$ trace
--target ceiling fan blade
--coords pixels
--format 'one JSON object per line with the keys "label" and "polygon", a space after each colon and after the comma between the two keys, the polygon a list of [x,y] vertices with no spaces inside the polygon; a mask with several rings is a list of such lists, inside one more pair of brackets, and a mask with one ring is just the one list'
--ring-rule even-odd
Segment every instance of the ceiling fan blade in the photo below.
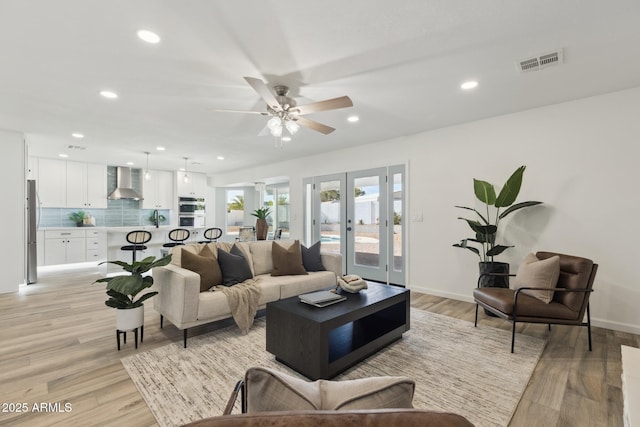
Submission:
{"label": "ceiling fan blade", "polygon": [[294,109],[299,111],[299,114],[302,115],[322,111],[344,108],[353,106],[352,100],[347,96],[340,97],[327,100],[304,105],[295,107]]}
{"label": "ceiling fan blade", "polygon": [[267,104],[269,107],[277,111],[281,111],[282,107],[266,85],[262,80],[256,78],[248,77],[243,77],[247,82],[260,96]]}
{"label": "ceiling fan blade", "polygon": [[335,130],[334,128],[328,126],[318,122],[302,117],[298,117],[296,121],[299,125],[320,132],[324,134],[329,134]]}
{"label": "ceiling fan blade", "polygon": [[242,110],[238,110],[218,109],[214,109],[214,111],[219,112],[238,113],[250,114],[269,115],[269,113],[267,112],[254,111]]}

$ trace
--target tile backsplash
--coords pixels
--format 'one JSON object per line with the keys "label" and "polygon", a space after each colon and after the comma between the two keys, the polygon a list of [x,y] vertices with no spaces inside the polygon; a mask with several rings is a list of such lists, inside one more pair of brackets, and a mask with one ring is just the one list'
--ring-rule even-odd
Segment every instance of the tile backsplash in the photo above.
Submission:
{"label": "tile backsplash", "polygon": [[[73,212],[77,212],[81,210],[95,218],[96,226],[116,227],[123,226],[145,226],[152,225],[152,221],[149,220],[153,213],[153,209],[141,209],[141,201],[125,199],[107,201],[107,209],[50,208],[42,208],[40,214],[39,227],[73,227],[77,225],[67,217]],[[116,167],[108,166],[107,191],[109,195],[116,187]],[[133,169],[132,172],[133,189],[139,193],[142,193],[140,182],[141,169]],[[170,216],[171,210],[159,210],[159,214],[165,217],[165,221],[160,223],[165,225],[170,223]]]}

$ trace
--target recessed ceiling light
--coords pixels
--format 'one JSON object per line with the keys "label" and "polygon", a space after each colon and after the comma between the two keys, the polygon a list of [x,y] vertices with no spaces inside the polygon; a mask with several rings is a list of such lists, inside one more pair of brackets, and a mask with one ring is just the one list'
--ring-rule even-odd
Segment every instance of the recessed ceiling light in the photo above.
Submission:
{"label": "recessed ceiling light", "polygon": [[225,159],[224,156],[217,156],[216,159],[219,160],[223,160]]}
{"label": "recessed ceiling light", "polygon": [[58,156],[62,158],[66,158],[69,157],[68,154],[60,153]]}
{"label": "recessed ceiling light", "polygon": [[287,142],[291,141],[291,137],[287,136],[283,136],[285,137],[282,137],[282,141]]}
{"label": "recessed ceiling light", "polygon": [[478,86],[478,82],[476,81],[466,81],[461,84],[461,89],[467,90],[472,89]]}
{"label": "recessed ceiling light", "polygon": [[131,161],[125,163],[128,165],[131,166],[135,165],[134,164],[134,162],[129,162]]}
{"label": "recessed ceiling light", "polygon": [[100,95],[106,98],[111,99],[117,99],[118,97],[118,96],[115,92],[107,90],[102,90],[101,92],[100,90]]}
{"label": "recessed ceiling light", "polygon": [[80,133],[72,133],[72,137],[77,138],[79,139],[84,138],[85,135]]}
{"label": "recessed ceiling light", "polygon": [[156,150],[161,151],[165,151],[165,147],[159,146],[158,147],[157,145]]}
{"label": "recessed ceiling light", "polygon": [[179,170],[180,171],[184,171],[187,170],[183,167],[180,167]]}
{"label": "recessed ceiling light", "polygon": [[346,119],[350,122],[354,123],[359,121],[359,117],[357,116],[350,116]]}
{"label": "recessed ceiling light", "polygon": [[159,43],[160,39],[159,35],[151,31],[147,30],[140,30],[137,32],[137,36],[142,40],[148,43],[155,44]]}

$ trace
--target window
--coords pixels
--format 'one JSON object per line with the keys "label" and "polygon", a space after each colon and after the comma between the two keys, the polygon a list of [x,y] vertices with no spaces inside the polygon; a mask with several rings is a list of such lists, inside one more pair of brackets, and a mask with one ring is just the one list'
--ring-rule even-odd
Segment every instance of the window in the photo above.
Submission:
{"label": "window", "polygon": [[271,236],[278,228],[282,228],[282,239],[289,237],[290,206],[289,187],[287,186],[270,186],[266,188],[264,198],[264,206],[271,208],[271,214],[268,219],[269,225],[269,232]]}
{"label": "window", "polygon": [[244,190],[226,190],[226,201],[227,205],[226,214],[226,235],[238,235],[240,227],[243,225],[244,215]]}

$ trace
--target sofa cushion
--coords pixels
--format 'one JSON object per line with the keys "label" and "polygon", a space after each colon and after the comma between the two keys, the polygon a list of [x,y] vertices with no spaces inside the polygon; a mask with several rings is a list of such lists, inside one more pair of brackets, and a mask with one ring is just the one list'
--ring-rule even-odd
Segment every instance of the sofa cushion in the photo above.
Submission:
{"label": "sofa cushion", "polygon": [[244,281],[253,277],[248,263],[241,249],[234,245],[229,253],[223,250],[218,250],[218,260],[222,274],[223,280],[223,284],[226,286],[231,286]]}
{"label": "sofa cushion", "polygon": [[[522,261],[517,272],[514,283],[514,288],[517,289],[524,287],[532,287],[552,289],[556,287],[560,272],[560,263],[559,256],[555,256],[544,260],[539,260],[534,254],[529,253]],[[521,292],[538,299],[543,302],[548,303],[553,299],[554,291],[534,290],[523,290]]]}
{"label": "sofa cushion", "polygon": [[249,242],[249,247],[253,261],[253,266],[254,276],[265,274],[270,274],[273,268],[271,241],[263,241]]}
{"label": "sofa cushion", "polygon": [[301,249],[302,255],[303,265],[306,271],[325,271],[326,269],[322,263],[320,251],[321,249],[321,242],[319,241],[314,244],[308,248],[301,244]]}
{"label": "sofa cushion", "polygon": [[333,381],[321,380],[310,382],[272,369],[260,368],[250,368],[245,375],[247,401],[247,413],[298,410],[330,410],[396,408],[412,408],[412,401],[416,382],[406,377],[374,377],[343,381]]}
{"label": "sofa cushion", "polygon": [[280,298],[284,299],[302,294],[337,286],[336,285],[336,277],[335,273],[328,271],[322,271],[320,272],[308,272],[308,276],[279,276],[275,277],[269,276],[263,280],[268,281],[274,280],[281,285],[281,293]]}
{"label": "sofa cushion", "polygon": [[302,260],[302,256],[300,248],[300,244],[297,239],[287,250],[275,241],[272,242],[272,250],[273,270],[271,273],[272,276],[299,275],[306,275],[308,274],[303,265]]}
{"label": "sofa cushion", "polygon": [[[219,290],[212,290],[208,292],[203,292],[199,294],[197,320],[216,319],[231,317],[231,312],[227,297]],[[280,285],[277,283],[266,282],[261,278],[271,276],[259,276],[255,278],[262,292],[258,304],[260,308],[270,302],[279,300],[280,296]]]}
{"label": "sofa cushion", "polygon": [[[172,256],[171,263],[179,267],[182,267],[182,253],[186,251],[194,254],[199,254],[202,249],[203,249],[203,245],[188,244],[186,245],[181,245],[171,248],[169,252]],[[217,253],[213,251],[214,255]]]}
{"label": "sofa cushion", "polygon": [[222,273],[216,257],[208,247],[204,247],[199,254],[195,254],[190,251],[186,251],[182,252],[182,257],[181,262],[183,268],[196,272],[200,275],[200,292],[206,291],[212,287],[223,283]]}

